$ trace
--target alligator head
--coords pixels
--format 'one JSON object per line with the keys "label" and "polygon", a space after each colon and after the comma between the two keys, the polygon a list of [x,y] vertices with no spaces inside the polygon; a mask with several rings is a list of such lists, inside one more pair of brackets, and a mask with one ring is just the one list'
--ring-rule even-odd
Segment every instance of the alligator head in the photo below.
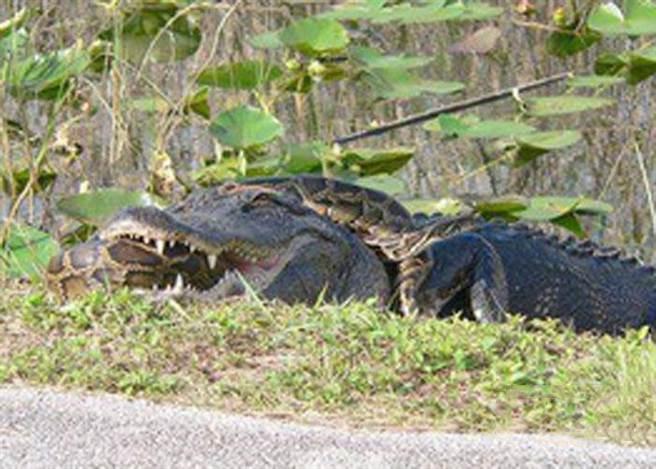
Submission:
{"label": "alligator head", "polygon": [[90,240],[54,257],[48,268],[48,283],[62,298],[71,298],[99,286],[114,287],[124,286],[174,295],[182,295],[212,300],[243,294],[249,286],[264,297],[277,298],[289,302],[313,302],[322,295],[339,300],[376,296],[384,302],[389,294],[389,282],[382,264],[370,250],[354,235],[307,207],[291,194],[264,187],[226,184],[220,187],[198,191],[182,202],[163,210],[151,207],[130,208],[121,212]]}

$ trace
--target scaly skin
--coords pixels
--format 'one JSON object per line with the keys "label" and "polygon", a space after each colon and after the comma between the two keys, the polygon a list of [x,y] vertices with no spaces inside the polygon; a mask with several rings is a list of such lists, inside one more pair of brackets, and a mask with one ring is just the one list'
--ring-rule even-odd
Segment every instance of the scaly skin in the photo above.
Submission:
{"label": "scaly skin", "polygon": [[434,216],[427,220],[419,221],[409,213],[405,207],[394,198],[380,191],[362,187],[343,181],[310,175],[299,175],[287,177],[269,177],[253,179],[240,182],[241,185],[254,185],[285,191],[296,195],[303,204],[357,234],[367,245],[373,249],[386,266],[390,276],[396,280],[394,284],[400,312],[405,315],[419,312],[415,297],[417,286],[425,274],[423,270],[417,267],[417,260],[423,256],[419,254],[434,242],[444,239],[453,234],[474,227],[479,218],[470,212],[455,216]]}
{"label": "scaly skin", "polygon": [[[445,316],[458,311],[485,323],[503,321],[508,311],[532,317],[557,317],[579,329],[615,333],[627,328],[656,324],[656,276],[652,267],[639,266],[635,260],[619,258],[617,251],[585,242],[561,241],[520,225],[486,223],[469,214],[458,217],[433,216],[413,219],[396,200],[376,191],[316,177],[305,176],[289,178],[268,178],[197,192],[183,202],[164,211],[148,208],[126,210],[92,239],[52,260],[48,275],[51,287],[68,297],[100,284],[126,285],[139,288],[192,286],[194,292],[184,291],[188,296],[217,299],[244,293],[244,287],[238,275],[225,272],[236,270],[266,298],[312,302],[325,290],[327,297],[335,299],[377,297],[383,302],[389,297],[389,285],[396,285],[400,312]],[[366,249],[358,236],[374,250]],[[381,261],[387,266],[387,278]]]}
{"label": "scaly skin", "polygon": [[654,266],[641,266],[635,258],[620,258],[618,250],[599,246],[589,241],[579,242],[571,238],[565,241],[519,224],[483,223],[478,227],[434,243],[415,260],[422,274],[414,276],[421,279],[416,288],[416,301],[419,309],[425,313],[446,316],[458,311],[483,322],[503,321],[506,312],[518,313],[530,318],[558,318],[578,331],[588,330],[616,334],[627,328],[656,327],[656,278]]}
{"label": "scaly skin", "polygon": [[244,281],[265,298],[276,298],[290,303],[299,302],[312,303],[320,297],[342,301],[351,298],[363,299],[376,296],[383,305],[389,296],[389,281],[381,262],[356,236],[302,205],[296,198],[263,187],[228,184],[217,188],[198,191],[181,203],[164,210],[153,208],[130,208],[120,213],[91,240],[53,257],[48,270],[49,285],[65,299],[102,285],[112,287],[125,286],[147,290],[164,288],[167,295],[181,295],[213,301],[245,293]]}
{"label": "scaly skin", "polygon": [[297,175],[293,176],[267,177],[248,180],[238,183],[243,186],[252,185],[286,191],[297,195],[304,205],[329,218],[334,222],[347,227],[354,232],[369,246],[380,252],[381,256],[384,260],[397,262],[413,256],[423,250],[433,242],[445,238],[454,232],[473,227],[478,219],[471,213],[466,213],[453,217],[447,216],[433,217],[430,223],[416,223],[414,218],[402,204],[392,197],[380,191],[361,187],[349,182],[311,175]]}

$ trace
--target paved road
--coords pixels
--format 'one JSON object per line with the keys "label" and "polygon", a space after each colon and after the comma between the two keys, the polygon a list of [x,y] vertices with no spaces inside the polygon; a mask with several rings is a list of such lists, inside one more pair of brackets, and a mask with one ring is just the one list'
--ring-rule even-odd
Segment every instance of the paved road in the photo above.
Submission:
{"label": "paved road", "polygon": [[0,387],[0,468],[151,467],[291,468],[385,468],[446,467],[450,468],[587,467],[601,468],[656,467],[656,449],[625,448],[609,444],[594,443],[566,437],[504,434],[490,435],[348,431],[284,423],[265,419],[234,416],[213,412],[136,400],[132,401],[109,395],[88,395],[11,387]]}

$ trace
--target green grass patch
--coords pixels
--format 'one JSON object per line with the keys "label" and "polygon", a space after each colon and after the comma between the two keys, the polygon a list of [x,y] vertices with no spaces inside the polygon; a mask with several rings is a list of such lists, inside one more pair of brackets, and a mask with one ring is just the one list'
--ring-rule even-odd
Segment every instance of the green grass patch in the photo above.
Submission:
{"label": "green grass patch", "polygon": [[656,347],[644,331],[633,331],[621,338],[578,335],[552,321],[533,322],[527,326],[517,318],[504,325],[483,325],[456,318],[446,320],[403,318],[377,311],[373,305],[359,303],[311,307],[238,301],[210,308],[199,306],[155,305],[124,290],[111,296],[96,292],[77,302],[59,307],[41,292],[8,291],[0,307],[0,382],[33,384],[106,391],[242,412],[287,415],[304,421],[313,416],[358,425],[476,431],[498,430],[566,432],[637,444],[656,444]]}

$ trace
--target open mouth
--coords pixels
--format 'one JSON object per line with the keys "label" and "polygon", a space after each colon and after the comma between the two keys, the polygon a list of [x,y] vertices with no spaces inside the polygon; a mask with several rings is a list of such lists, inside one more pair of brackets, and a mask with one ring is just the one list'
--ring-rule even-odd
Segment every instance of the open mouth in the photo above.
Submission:
{"label": "open mouth", "polygon": [[259,247],[242,240],[234,240],[223,245],[210,248],[185,240],[153,238],[136,234],[127,233],[115,236],[110,240],[106,240],[106,248],[110,258],[114,262],[127,267],[123,283],[129,287],[174,295],[186,293],[202,293],[211,291],[213,297],[224,297],[243,294],[247,284],[257,291],[268,284],[278,273],[284,264],[282,256],[272,253],[270,249]]}

